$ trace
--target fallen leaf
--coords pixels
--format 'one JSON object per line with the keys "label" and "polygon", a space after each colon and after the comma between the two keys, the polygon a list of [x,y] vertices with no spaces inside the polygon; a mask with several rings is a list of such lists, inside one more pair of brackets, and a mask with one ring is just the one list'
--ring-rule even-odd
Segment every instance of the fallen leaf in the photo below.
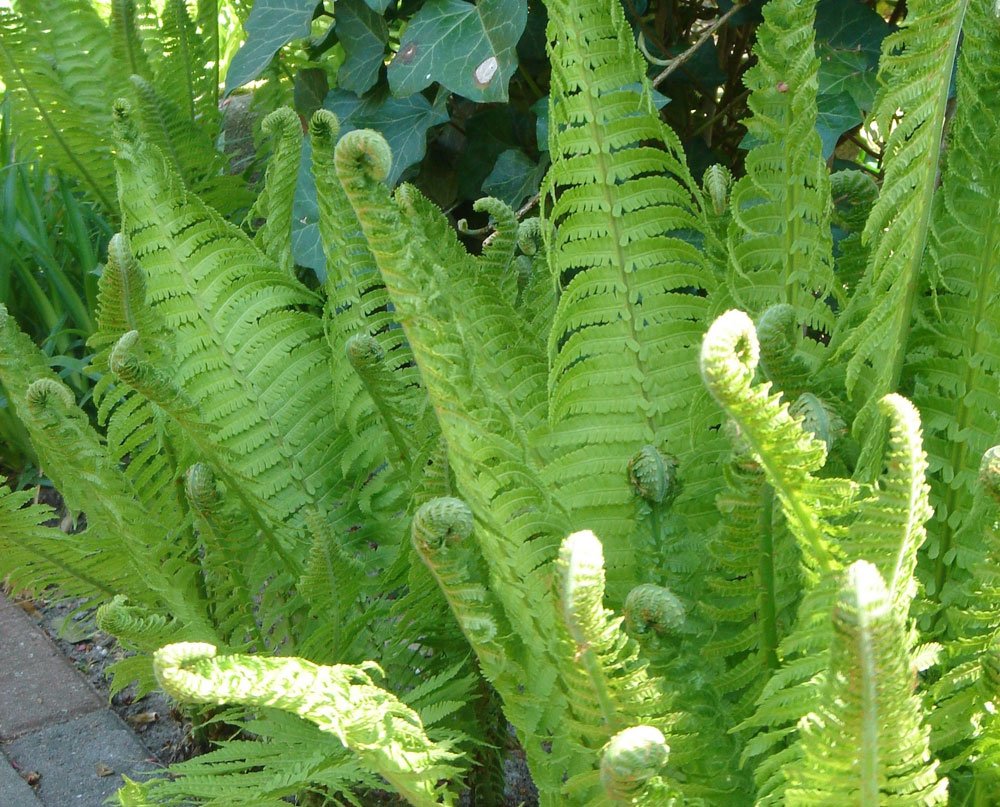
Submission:
{"label": "fallen leaf", "polygon": [[113,775],[115,773],[114,769],[105,764],[99,761],[95,766],[98,777],[105,777]]}
{"label": "fallen leaf", "polygon": [[130,716],[126,718],[129,722],[135,725],[145,725],[154,722],[158,719],[158,714],[154,711],[146,711]]}

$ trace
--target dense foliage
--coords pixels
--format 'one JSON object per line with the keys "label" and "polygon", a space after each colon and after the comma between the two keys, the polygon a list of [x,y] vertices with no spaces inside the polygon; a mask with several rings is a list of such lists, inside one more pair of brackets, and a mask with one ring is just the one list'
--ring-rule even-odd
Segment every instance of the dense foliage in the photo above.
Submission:
{"label": "dense foliage", "polygon": [[[540,186],[540,218],[524,218],[496,197],[475,203],[493,229],[480,250],[467,251],[445,214],[402,175],[386,138],[317,109],[307,132],[326,279],[317,290],[300,281],[294,249],[304,134],[296,113],[280,108],[263,121],[273,152],[245,233],[200,197],[132,99],[115,102],[114,153],[121,226],[100,281],[94,336],[98,430],[9,315],[0,314],[0,374],[47,473],[88,527],[75,537],[37,526],[47,514],[12,492],[0,499],[0,572],[33,589],[53,584],[98,604],[101,625],[141,652],[119,666],[117,684],[160,685],[183,701],[214,704],[238,734],[164,778],[122,788],[121,803],[361,803],[388,787],[414,804],[453,804],[468,787],[476,804],[500,803],[509,721],[545,804],[994,804],[1000,794],[994,705],[1000,668],[998,390],[1000,148],[1000,20],[994,0],[909,0],[901,27],[884,39],[871,118],[860,138],[877,164],[831,173],[823,120],[825,46],[816,33],[818,0],[769,0],[746,75],[748,152],[740,177],[715,164],[697,182],[678,133],[665,123],[630,18],[616,0],[548,0],[548,169]],[[235,70],[257,55],[263,70],[282,43],[263,45],[250,20]],[[457,2],[424,3],[399,41],[398,60],[423,15]]]}

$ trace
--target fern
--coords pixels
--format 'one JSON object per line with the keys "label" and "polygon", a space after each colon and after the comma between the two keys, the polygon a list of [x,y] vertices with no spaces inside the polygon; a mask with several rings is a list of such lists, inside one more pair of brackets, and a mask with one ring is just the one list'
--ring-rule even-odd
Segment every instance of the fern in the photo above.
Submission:
{"label": "fern", "polygon": [[1000,174],[990,158],[1000,142],[1000,114],[991,98],[991,79],[1000,75],[996,49],[1000,44],[1000,27],[991,3],[971,2],[956,77],[959,100],[951,129],[941,189],[928,245],[929,274],[938,279],[935,295],[927,300],[912,339],[906,373],[915,380],[915,401],[926,419],[928,451],[937,508],[929,549],[928,590],[942,603],[950,601],[945,589],[953,575],[960,581],[979,554],[975,529],[966,533],[964,527],[972,508],[975,476],[981,454],[994,443],[1000,424],[997,415],[1000,392],[997,376],[1000,343],[997,338],[998,270],[1000,266],[1000,230],[996,223],[1000,192]]}
{"label": "fern", "polygon": [[[940,159],[945,106],[947,102],[953,62],[970,0],[950,0],[946,2],[910,2],[903,28],[885,39],[879,75],[880,89],[871,118],[886,141],[883,158],[885,179],[878,199],[865,226],[864,237],[871,245],[866,272],[845,313],[839,319],[832,343],[837,357],[850,355],[846,368],[847,391],[855,389],[864,375],[863,401],[873,401],[896,388],[899,383],[928,234],[937,171]],[[897,123],[894,119],[901,108],[906,112]]]}
{"label": "fern", "polygon": [[897,608],[892,594],[873,565],[860,560],[848,568],[833,615],[834,631],[829,677],[820,710],[805,717],[801,725],[802,760],[790,771],[785,803],[793,805],[831,803],[901,803],[944,804],[947,800],[947,780],[936,777],[936,762],[929,762],[928,729],[922,725],[922,701],[912,693],[907,650],[912,650],[902,614]]}
{"label": "fern", "polygon": [[419,715],[373,683],[367,668],[343,666],[318,666],[297,658],[271,659],[247,656],[218,656],[213,645],[194,643],[169,645],[156,653],[154,663],[157,676],[167,691],[182,700],[210,703],[240,702],[289,710],[315,723],[322,730],[332,734],[358,755],[363,764],[386,779],[414,805],[453,803],[436,783],[459,772],[451,763],[456,758],[447,743],[435,743],[425,735]]}
{"label": "fern", "polygon": [[33,495],[28,491],[13,492],[6,486],[0,486],[0,539],[3,549],[0,576],[14,591],[23,590],[39,593],[54,585],[64,597],[82,597],[89,601],[108,598],[124,584],[124,574],[120,568],[108,568],[101,553],[95,552],[78,539],[42,524],[54,515],[49,507],[29,502]]}
{"label": "fern", "polygon": [[[680,234],[705,231],[707,225],[699,208],[699,193],[687,171],[675,134],[659,122],[639,58],[618,2],[549,2],[552,75],[549,146],[553,161],[544,189],[547,245],[550,269],[561,291],[549,335],[549,411],[553,457],[549,478],[570,513],[573,527],[593,529],[606,544],[612,590],[617,602],[624,594],[618,582],[636,578],[639,560],[628,546],[636,504],[625,479],[624,463],[644,444],[677,456],[686,475],[690,456],[684,421],[698,388],[693,358],[708,310],[708,300],[696,290],[712,293],[711,275],[700,252]],[[692,477],[687,486],[692,496],[701,492]]]}
{"label": "fern", "polygon": [[730,202],[733,220],[729,229],[730,269],[737,275],[730,280],[734,296],[741,306],[754,313],[777,301],[792,305],[797,323],[828,332],[834,321],[826,299],[835,288],[830,227],[830,179],[821,155],[820,137],[816,131],[816,102],[818,61],[814,52],[815,2],[769,2],[764,8],[764,24],[759,28],[754,52],[758,61],[743,78],[751,93],[747,104],[754,115],[747,121],[747,131],[757,144],[746,157],[746,175],[735,184]]}

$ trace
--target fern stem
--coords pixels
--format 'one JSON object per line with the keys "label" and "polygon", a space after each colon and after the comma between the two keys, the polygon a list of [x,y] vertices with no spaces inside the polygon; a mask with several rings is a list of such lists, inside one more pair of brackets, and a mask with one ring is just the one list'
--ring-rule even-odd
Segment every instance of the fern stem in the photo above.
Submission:
{"label": "fern stem", "polygon": [[578,645],[577,658],[582,664],[586,673],[592,684],[593,689],[608,729],[612,733],[616,733],[624,728],[611,697],[601,665],[593,649],[588,645]]}
{"label": "fern stem", "polygon": [[763,665],[769,669],[777,669],[779,665],[776,649],[778,644],[777,627],[774,558],[774,536],[773,513],[774,491],[770,484],[765,483],[762,490],[758,526],[760,537],[759,576],[760,592],[758,596],[758,615],[760,634],[760,655]]}

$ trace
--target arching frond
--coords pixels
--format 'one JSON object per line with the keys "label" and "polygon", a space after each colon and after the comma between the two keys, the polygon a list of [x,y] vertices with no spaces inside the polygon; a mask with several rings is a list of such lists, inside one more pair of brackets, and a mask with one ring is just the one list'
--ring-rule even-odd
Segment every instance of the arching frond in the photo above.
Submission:
{"label": "arching frond", "polygon": [[274,707],[298,714],[339,739],[343,745],[358,755],[363,764],[386,779],[396,791],[416,805],[453,804],[453,797],[437,783],[455,776],[459,771],[452,763],[457,758],[447,742],[434,742],[425,733],[419,715],[388,692],[376,686],[369,675],[375,665],[352,667],[347,665],[319,666],[298,658],[270,658],[241,655],[217,655],[216,646],[202,643],[179,643],[162,648],[154,656],[154,670],[164,689],[180,700],[204,703],[232,703]]}

